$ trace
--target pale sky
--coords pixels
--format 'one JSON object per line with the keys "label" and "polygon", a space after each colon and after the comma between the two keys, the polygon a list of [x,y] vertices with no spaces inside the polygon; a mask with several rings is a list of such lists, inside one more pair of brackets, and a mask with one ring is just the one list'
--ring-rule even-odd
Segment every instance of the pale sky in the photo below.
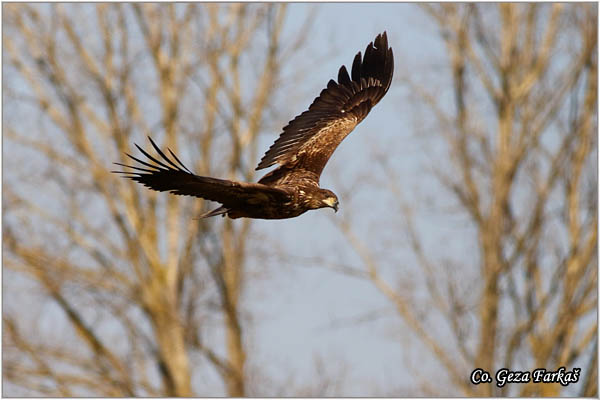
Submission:
{"label": "pale sky", "polygon": [[[406,351],[402,338],[404,330],[390,305],[370,283],[312,266],[295,262],[293,267],[285,266],[280,273],[250,292],[260,303],[256,338],[263,360],[269,360],[269,369],[274,375],[281,371],[288,374],[290,366],[308,381],[313,375],[315,355],[335,364],[329,367],[334,371],[345,370],[338,363],[347,363],[343,395],[367,395],[372,392],[393,394],[393,388],[412,387],[411,376],[403,369],[408,358],[418,360],[418,346]],[[289,11],[291,26],[311,7],[317,7],[317,18],[309,42],[325,41],[336,50],[326,62],[314,64],[309,83],[315,90],[289,112],[289,119],[304,110],[330,78],[336,78],[339,67],[343,64],[349,67],[355,54],[360,51],[379,33],[386,30],[395,57],[395,79],[387,95],[336,151],[322,175],[321,185],[339,194],[341,189],[333,174],[350,186],[353,178],[360,170],[371,168],[373,148],[386,149],[395,154],[393,160],[408,168],[399,172],[406,182],[427,189],[419,164],[425,160],[417,154],[421,143],[414,140],[411,117],[411,107],[407,104],[406,87],[399,78],[415,68],[424,74],[424,67],[434,69],[437,63],[445,58],[444,48],[432,24],[415,4],[327,4],[292,4]],[[332,216],[325,210],[307,213],[293,220],[256,222],[255,228],[281,244],[290,255],[325,257],[329,254],[346,254],[344,262],[354,265],[362,265],[330,219],[348,218],[343,209],[351,199],[340,197],[341,211]],[[385,221],[387,212],[370,189],[358,187],[352,211],[371,221]],[[380,316],[375,320],[358,324],[351,321],[373,311]],[[382,236],[369,234],[369,224],[365,224],[364,238],[369,242]],[[263,135],[264,149],[275,139],[275,135]],[[398,254],[399,259],[410,260],[410,254]]]}
{"label": "pale sky", "polygon": [[[253,221],[253,236],[263,251],[273,245],[273,256],[266,269],[250,256],[247,267],[250,273],[263,272],[259,278],[248,280],[245,296],[252,318],[246,335],[249,363],[256,365],[277,384],[291,378],[299,388],[323,375],[342,378],[340,390],[331,393],[346,396],[398,396],[419,394],[414,369],[422,368],[420,379],[428,372],[440,372],[440,365],[429,362],[432,358],[402,322],[391,305],[371,282],[328,270],[310,259],[322,259],[361,268],[362,262],[335,225],[336,221],[348,221],[356,230],[357,237],[385,262],[381,273],[392,287],[413,290],[412,297],[423,296],[418,279],[418,265],[401,230],[403,222],[398,204],[406,203],[416,207],[415,225],[431,258],[447,257],[465,263],[461,267],[477,264],[473,235],[465,218],[452,212],[452,199],[427,168],[434,163],[447,165],[440,135],[427,128],[433,118],[430,110],[415,102],[405,81],[408,76],[434,93],[444,106],[452,106],[446,50],[437,27],[415,3],[291,3],[284,32],[294,32],[313,8],[316,16],[303,55],[316,54],[306,74],[289,95],[289,103],[280,105],[278,111],[282,118],[280,128],[262,133],[259,143],[259,157],[268,149],[288,121],[306,109],[342,65],[350,66],[356,53],[364,50],[377,34],[386,31],[395,57],[395,76],[389,92],[336,151],[323,172],[320,185],[337,193],[341,209],[336,215],[329,209],[312,211],[294,219]],[[193,388],[198,395],[221,395],[222,381],[204,362],[194,373]],[[395,182],[401,189],[399,195],[378,188],[386,179],[378,162],[378,154],[384,155],[394,170]],[[52,331],[57,319],[53,315],[40,324]],[[220,330],[215,330],[209,344],[220,343]],[[321,359],[324,371],[315,371],[316,359]],[[19,118],[18,113],[10,113],[4,118]],[[15,307],[26,304],[12,298]],[[364,182],[365,170],[373,179]],[[24,301],[31,294],[21,291]],[[39,121],[27,120],[23,124],[35,124]],[[464,273],[466,268],[448,273]],[[182,155],[183,163],[192,163]]]}
{"label": "pale sky", "polygon": [[[310,383],[322,372],[315,372],[315,358],[323,361],[325,375],[342,375],[340,395],[357,396],[375,394],[401,395],[414,386],[411,373],[405,367],[424,360],[419,343],[412,341],[390,305],[371,283],[329,271],[310,262],[306,258],[320,258],[359,267],[362,263],[332,222],[351,218],[358,235],[372,250],[385,252],[395,263],[383,271],[391,277],[410,277],[415,264],[397,225],[401,221],[395,199],[387,192],[377,190],[375,186],[359,184],[351,193],[345,194],[347,188],[359,182],[362,171],[377,170],[375,153],[385,153],[394,167],[399,183],[406,191],[404,201],[413,203],[423,196],[436,195],[437,187],[432,177],[421,168],[435,156],[437,137],[419,138],[414,124],[419,122],[402,77],[425,78],[429,84],[443,87],[448,78],[443,69],[447,55],[435,28],[416,4],[368,3],[292,3],[289,8],[285,32],[296,31],[309,11],[316,8],[316,16],[304,54],[317,54],[315,62],[309,63],[310,69],[290,97],[294,100],[279,109],[282,115],[281,127],[307,107],[343,64],[350,68],[354,55],[365,48],[379,33],[386,31],[395,57],[395,78],[387,95],[336,151],[322,175],[321,185],[338,193],[341,210],[336,214],[326,209],[309,212],[298,218],[278,221],[256,220],[253,225],[254,233],[266,243],[274,243],[288,262],[268,266],[268,276],[249,281],[246,293],[253,319],[247,339],[250,346],[249,363],[262,364],[261,369],[278,382],[293,377],[296,384]],[[420,232],[428,243],[443,241],[444,235],[456,235],[452,220],[428,213],[419,223]],[[199,395],[219,395],[213,391],[221,386],[220,381],[208,367],[194,371],[194,388]],[[52,331],[57,323],[55,308],[49,304],[45,314],[48,320],[41,319],[40,324]],[[261,134],[259,149],[265,151],[280,133],[280,129]],[[439,246],[440,251],[465,251],[464,247],[451,248]],[[250,271],[263,269],[250,259],[248,267]],[[375,315],[374,319],[359,323],[353,321]],[[36,125],[37,120],[25,120],[20,123]],[[20,293],[27,302],[28,291]],[[51,200],[53,193],[43,193]]]}

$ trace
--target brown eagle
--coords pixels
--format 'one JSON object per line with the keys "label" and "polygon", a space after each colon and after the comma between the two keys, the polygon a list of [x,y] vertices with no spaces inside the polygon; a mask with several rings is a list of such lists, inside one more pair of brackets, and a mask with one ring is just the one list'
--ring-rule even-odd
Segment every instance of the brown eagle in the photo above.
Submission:
{"label": "brown eagle", "polygon": [[195,175],[169,150],[171,158],[164,154],[150,137],[149,140],[160,157],[153,157],[136,144],[136,146],[149,160],[143,161],[131,155],[126,155],[143,166],[132,166],[116,163],[134,171],[114,171],[136,181],[153,190],[169,192],[173,194],[193,196],[221,203],[222,206],[201,216],[206,217],[221,215],[236,218],[282,219],[296,217],[309,210],[329,207],[338,212],[338,198],[333,192],[319,187],[320,175],[327,162],[339,144],[367,115],[373,106],[379,102],[389,89],[393,74],[393,51],[388,45],[386,32],[380,34],[367,47],[363,58],[360,52],[355,56],[350,75],[344,65],[339,69],[337,82],[330,80],[327,86],[313,102],[307,110],[296,117],[283,128],[283,132],[262,158],[256,169],[262,169],[279,163],[279,167],[267,174],[256,183],[239,182]]}

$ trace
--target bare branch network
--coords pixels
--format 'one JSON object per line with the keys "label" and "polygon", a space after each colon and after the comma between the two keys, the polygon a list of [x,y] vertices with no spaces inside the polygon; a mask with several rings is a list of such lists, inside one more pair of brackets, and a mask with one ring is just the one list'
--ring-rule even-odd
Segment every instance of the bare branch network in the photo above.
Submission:
{"label": "bare branch network", "polygon": [[[4,396],[328,396],[349,394],[342,370],[333,372],[334,360],[317,356],[314,382],[275,381],[255,357],[253,306],[244,291],[272,266],[312,264],[335,277],[345,274],[370,283],[388,307],[346,321],[352,325],[386,318],[394,328],[389,344],[401,346],[408,356],[399,369],[411,376],[412,387],[364,388],[364,395],[559,396],[598,396],[597,383],[597,145],[597,8],[596,4],[423,4],[419,6],[447,52],[442,69],[406,72],[397,60],[394,81],[385,102],[399,101],[393,90],[410,89],[403,103],[415,106],[414,134],[390,132],[393,148],[400,149],[415,140],[442,155],[419,167],[419,192],[412,194],[391,150],[377,156],[348,193],[368,190],[376,183],[382,210],[357,201],[333,218],[340,233],[328,253],[292,257],[278,237],[265,244],[250,220],[194,219],[212,206],[205,201],[152,192],[110,173],[112,160],[125,163],[124,155],[149,135],[174,152],[197,174],[253,182],[259,132],[279,129],[284,111],[307,62],[305,40],[310,40],[312,16],[289,27],[289,4],[15,4],[3,5],[4,90],[3,351]],[[472,370],[556,368],[582,368],[578,384],[473,385],[468,379]],[[444,242],[436,239],[441,226],[454,233]],[[401,32],[387,26],[390,44],[395,44]],[[426,371],[413,367],[415,353]],[[389,126],[407,126],[390,116]]]}

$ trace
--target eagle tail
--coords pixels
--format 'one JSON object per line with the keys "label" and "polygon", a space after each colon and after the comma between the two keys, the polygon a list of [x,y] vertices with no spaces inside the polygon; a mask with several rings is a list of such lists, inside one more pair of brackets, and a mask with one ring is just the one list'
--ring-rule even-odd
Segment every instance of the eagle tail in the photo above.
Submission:
{"label": "eagle tail", "polygon": [[229,213],[229,209],[223,206],[222,206],[218,208],[201,215],[197,218],[195,219],[202,219],[215,216],[222,215],[224,216],[228,211]]}

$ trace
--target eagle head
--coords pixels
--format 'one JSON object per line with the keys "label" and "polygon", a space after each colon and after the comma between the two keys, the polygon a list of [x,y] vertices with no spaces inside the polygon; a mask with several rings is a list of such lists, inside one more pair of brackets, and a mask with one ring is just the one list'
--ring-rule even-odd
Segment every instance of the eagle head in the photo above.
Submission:
{"label": "eagle head", "polygon": [[321,209],[323,207],[328,207],[333,208],[337,213],[339,202],[337,196],[331,191],[326,189],[322,189],[320,192]]}

